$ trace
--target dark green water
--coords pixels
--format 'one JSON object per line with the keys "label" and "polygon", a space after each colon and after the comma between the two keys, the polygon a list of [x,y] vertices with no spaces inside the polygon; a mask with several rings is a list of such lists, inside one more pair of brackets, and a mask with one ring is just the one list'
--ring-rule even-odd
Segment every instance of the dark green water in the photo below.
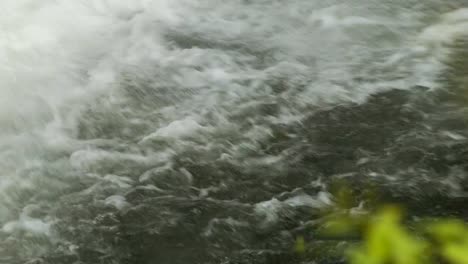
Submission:
{"label": "dark green water", "polygon": [[[0,80],[0,228],[0,263],[57,264],[149,264],[216,263],[232,264],[343,263],[338,253],[350,239],[330,240],[317,234],[323,209],[334,205],[335,184],[344,181],[352,196],[351,207],[367,206],[370,202],[403,204],[411,218],[434,216],[456,216],[467,219],[468,121],[468,1],[316,1],[294,0],[231,1],[224,3],[209,0],[112,2],[98,1],[33,4],[25,1],[5,1],[6,18],[0,21],[9,38],[0,43],[4,50],[0,57],[6,61]],[[291,250],[298,235],[304,236],[315,253],[302,259]]]}

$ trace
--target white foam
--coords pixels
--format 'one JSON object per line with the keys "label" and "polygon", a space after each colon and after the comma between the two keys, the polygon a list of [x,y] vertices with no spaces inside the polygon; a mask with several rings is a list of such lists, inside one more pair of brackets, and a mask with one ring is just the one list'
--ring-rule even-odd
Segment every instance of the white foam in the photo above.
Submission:
{"label": "white foam", "polygon": [[[20,178],[19,174],[28,168],[30,163],[41,163],[44,154],[51,150],[67,150],[80,149],[83,145],[76,145],[74,139],[76,128],[76,118],[85,104],[101,94],[108,93],[118,85],[121,72],[126,68],[141,64],[145,61],[158,60],[164,51],[160,34],[160,26],[176,23],[178,18],[173,9],[171,1],[161,0],[142,0],[128,1],[106,0],[66,0],[62,1],[6,0],[0,2],[0,183],[0,196],[6,195],[5,189],[27,186],[33,189],[27,181],[35,181],[32,177]],[[93,162],[81,156],[81,165],[86,166]],[[70,160],[76,164],[79,153]],[[1,203],[9,197],[0,197]]]}
{"label": "white foam", "polygon": [[45,220],[32,217],[29,215],[31,207],[26,207],[20,215],[18,220],[11,221],[4,224],[2,228],[3,232],[8,233],[12,233],[18,231],[22,231],[37,235],[43,235],[50,236],[50,228],[52,223]]}
{"label": "white foam", "polygon": [[72,166],[76,169],[85,171],[89,170],[94,166],[108,162],[116,164],[120,162],[133,162],[143,164],[148,162],[148,158],[140,155],[123,153],[116,152],[112,152],[100,150],[79,150],[72,154],[70,158],[70,162]]}
{"label": "white foam", "polygon": [[195,133],[200,131],[204,129],[198,122],[191,118],[186,118],[182,120],[177,120],[172,122],[166,126],[159,129],[154,133],[149,135],[142,140],[143,142],[149,140],[160,137],[165,138],[182,138],[194,135]]}
{"label": "white foam", "polygon": [[114,195],[105,199],[105,203],[108,205],[110,205],[118,209],[118,210],[122,210],[126,208],[130,207],[130,205],[123,196],[119,195]]}
{"label": "white foam", "polygon": [[280,218],[280,213],[284,210],[288,208],[301,207],[309,207],[313,209],[318,209],[327,207],[333,204],[331,200],[331,196],[329,193],[321,192],[315,197],[305,194],[299,194],[285,200],[281,201],[275,198],[255,204],[254,210],[257,215],[261,217],[260,227],[265,228],[275,224]]}
{"label": "white foam", "polygon": [[284,203],[274,198],[270,200],[258,203],[255,206],[255,213],[263,218],[261,223],[261,227],[264,228],[268,226],[277,222],[279,218],[278,214],[281,209]]}
{"label": "white foam", "polygon": [[104,178],[104,180],[108,181],[117,185],[121,188],[128,188],[132,187],[133,180],[127,177],[120,176],[114,175],[106,175]]}
{"label": "white foam", "polygon": [[468,36],[468,8],[462,8],[442,15],[438,22],[426,28],[420,35],[419,39],[429,45],[436,46],[444,45],[445,44],[449,44],[454,41],[455,38],[459,37]]}
{"label": "white foam", "polygon": [[[30,193],[42,191],[33,185],[45,176],[40,170],[51,165],[51,160],[60,155],[57,167],[67,176],[71,170],[85,175],[105,163],[117,165],[127,162],[143,166],[164,167],[174,154],[167,149],[126,153],[110,150],[101,150],[99,140],[84,142],[76,139],[78,118],[86,104],[102,95],[118,100],[123,96],[118,89],[130,74],[130,83],[154,85],[154,92],[172,93],[170,89],[180,89],[184,93],[175,93],[175,99],[161,109],[157,104],[136,121],[153,128],[152,132],[141,141],[170,140],[174,146],[195,136],[199,139],[213,132],[236,133],[234,142],[223,142],[231,152],[222,157],[228,159],[245,158],[245,151],[256,152],[261,144],[255,144],[272,136],[271,123],[280,124],[298,123],[316,107],[346,101],[363,101],[372,93],[391,88],[409,89],[416,84],[431,86],[440,71],[440,61],[446,54],[444,45],[465,33],[468,25],[466,8],[443,15],[417,35],[422,26],[417,11],[401,8],[403,14],[396,16],[384,13],[374,14],[368,10],[380,10],[383,4],[372,1],[337,5],[335,1],[292,1],[287,6],[280,1],[152,0],[3,0],[0,4],[0,222],[8,221],[15,217],[10,211],[14,198],[8,197],[8,190],[17,195],[22,187]],[[326,197],[299,196],[285,201],[272,200],[256,205],[257,213],[264,214],[266,222],[274,222],[281,208],[299,206],[318,207],[329,202]],[[47,233],[47,221],[26,217],[3,226],[6,231],[24,229]],[[95,181],[107,181],[123,189],[130,188],[135,183],[123,176],[97,175]],[[263,118],[249,112],[269,104],[277,106],[279,113]],[[111,196],[106,202],[120,209],[126,203],[122,196]],[[250,116],[244,127],[230,120],[243,116]],[[280,163],[280,157],[269,157],[258,162],[265,164]],[[143,120],[146,116],[161,118],[154,122]],[[192,175],[187,171],[181,171],[190,182]],[[146,182],[150,174],[143,174],[139,181]],[[109,139],[108,148],[119,144]],[[285,90],[276,94],[274,85]],[[208,146],[211,140],[204,138],[202,142]],[[130,145],[142,138],[132,138]],[[172,39],[164,34],[177,36]]]}

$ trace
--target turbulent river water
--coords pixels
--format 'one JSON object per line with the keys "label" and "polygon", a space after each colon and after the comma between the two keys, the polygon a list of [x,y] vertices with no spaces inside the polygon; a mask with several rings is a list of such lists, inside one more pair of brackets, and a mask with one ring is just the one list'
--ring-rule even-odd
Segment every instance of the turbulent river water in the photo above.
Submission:
{"label": "turbulent river water", "polygon": [[[315,234],[315,223],[322,218],[321,209],[335,203],[333,182],[345,180],[353,195],[352,206],[361,206],[370,188],[384,202],[397,202],[406,206],[411,217],[454,215],[468,217],[468,47],[468,0],[228,0],[1,0],[0,9],[0,264],[143,264],[222,263],[228,264],[309,263],[336,263],[342,261],[335,251],[346,242],[326,239]],[[316,253],[306,259],[296,257],[291,249],[298,234],[304,236]]]}

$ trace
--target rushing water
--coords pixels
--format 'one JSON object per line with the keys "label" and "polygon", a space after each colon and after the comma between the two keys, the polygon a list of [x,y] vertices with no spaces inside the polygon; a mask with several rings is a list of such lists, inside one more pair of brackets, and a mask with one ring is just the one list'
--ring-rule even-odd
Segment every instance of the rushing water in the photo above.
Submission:
{"label": "rushing water", "polygon": [[[341,259],[332,252],[342,244],[314,235],[316,220],[321,218],[321,208],[334,204],[332,182],[346,178],[358,205],[365,197],[365,190],[376,190],[382,200],[406,204],[412,216],[449,215],[467,217],[468,117],[468,1],[464,0],[321,0],[59,0],[1,0],[0,9],[0,264],[91,264],[266,263],[331,263]],[[306,260],[298,258],[290,251],[295,239],[301,233],[318,253]]]}

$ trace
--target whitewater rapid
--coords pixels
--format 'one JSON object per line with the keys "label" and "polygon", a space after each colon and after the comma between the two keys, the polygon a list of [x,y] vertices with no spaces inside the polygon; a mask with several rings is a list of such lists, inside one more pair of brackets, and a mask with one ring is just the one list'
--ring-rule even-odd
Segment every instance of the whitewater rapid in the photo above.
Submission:
{"label": "whitewater rapid", "polygon": [[[409,92],[422,87],[432,92],[449,89],[443,75],[452,70],[450,62],[459,50],[464,51],[468,22],[468,4],[463,1],[345,1],[265,0],[259,1],[237,0],[226,2],[211,0],[42,0],[3,0],[0,4],[0,238],[0,263],[185,263],[199,254],[196,264],[230,257],[227,251],[257,246],[252,234],[269,232],[280,225],[281,215],[303,207],[315,209],[332,204],[332,195],[321,180],[336,174],[332,168],[343,164],[320,163],[323,156],[347,145],[329,141],[326,136],[348,120],[339,112],[321,121],[316,113],[350,105],[365,105],[371,96],[396,90]],[[359,167],[376,156],[389,158],[364,143],[348,147],[362,154],[355,154]],[[465,140],[465,130],[443,130],[441,136],[456,143]],[[443,181],[458,191],[465,174],[454,169],[456,176]],[[369,176],[380,175],[391,182],[398,181],[400,172],[372,171]],[[314,157],[297,164],[298,157],[312,149]],[[194,239],[184,251],[186,235]],[[136,247],[140,237],[147,248]],[[331,130],[317,137],[322,128]],[[424,119],[427,126],[433,119]],[[307,162],[316,164],[310,169]],[[254,259],[250,263],[263,263]]]}

